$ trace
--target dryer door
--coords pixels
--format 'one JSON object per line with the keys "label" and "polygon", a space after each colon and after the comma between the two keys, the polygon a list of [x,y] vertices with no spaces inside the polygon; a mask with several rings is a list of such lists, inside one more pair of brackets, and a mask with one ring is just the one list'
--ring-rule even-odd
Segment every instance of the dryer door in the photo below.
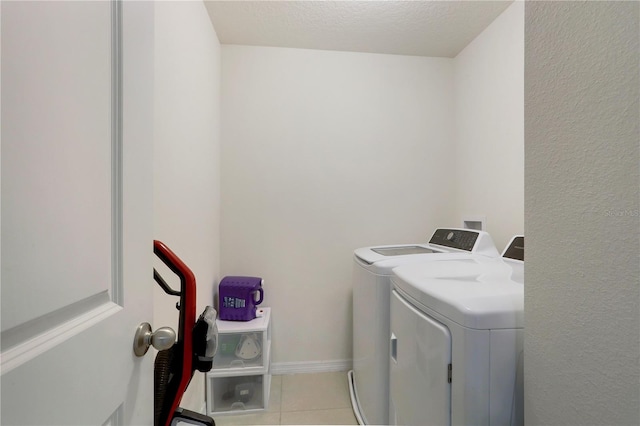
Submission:
{"label": "dryer door", "polygon": [[439,425],[450,425],[451,417],[451,385],[449,375],[451,360],[451,336],[447,327],[421,312],[411,305],[394,290],[391,299],[391,346],[390,369],[390,423],[398,425],[413,425],[426,424],[434,426]]}

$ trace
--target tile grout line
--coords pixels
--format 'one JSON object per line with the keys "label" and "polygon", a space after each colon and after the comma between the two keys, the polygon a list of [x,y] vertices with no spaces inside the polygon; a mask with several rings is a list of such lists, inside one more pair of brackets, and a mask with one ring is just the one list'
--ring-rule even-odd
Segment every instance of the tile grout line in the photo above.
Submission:
{"label": "tile grout line", "polygon": [[350,408],[352,407],[338,407],[334,408],[314,408],[297,410],[287,411],[283,413],[297,413],[306,412],[327,411],[348,410],[352,409]]}
{"label": "tile grout line", "polygon": [[282,425],[282,409],[283,395],[284,379],[281,375],[280,382],[280,388],[279,392],[280,396],[278,416],[278,425]]}

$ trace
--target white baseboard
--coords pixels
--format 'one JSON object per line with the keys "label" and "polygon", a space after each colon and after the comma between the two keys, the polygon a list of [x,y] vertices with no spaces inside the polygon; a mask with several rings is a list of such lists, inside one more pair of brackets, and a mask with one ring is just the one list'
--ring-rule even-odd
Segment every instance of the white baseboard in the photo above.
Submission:
{"label": "white baseboard", "polygon": [[307,373],[336,372],[342,371],[347,372],[352,368],[352,362],[351,358],[346,360],[313,361],[292,362],[271,363],[271,374],[278,375],[286,374]]}

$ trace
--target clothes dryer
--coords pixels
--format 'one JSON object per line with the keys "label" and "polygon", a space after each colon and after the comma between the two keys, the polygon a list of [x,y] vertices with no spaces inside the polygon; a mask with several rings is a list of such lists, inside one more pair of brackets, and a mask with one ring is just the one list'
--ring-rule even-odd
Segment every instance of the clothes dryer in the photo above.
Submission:
{"label": "clothes dryer", "polygon": [[489,234],[482,231],[452,228],[440,228],[435,230],[427,244],[393,245],[360,248],[354,251],[353,282],[353,366],[349,381],[352,404],[359,422],[365,424],[389,424],[389,311],[392,269],[401,265],[445,259],[460,259],[475,255],[498,258],[499,254]]}
{"label": "clothes dryer", "polygon": [[390,377],[390,423],[398,425],[523,425],[522,394],[522,364],[524,321],[524,236],[515,236],[498,259],[483,257],[445,260],[400,266],[393,269],[391,306]]}

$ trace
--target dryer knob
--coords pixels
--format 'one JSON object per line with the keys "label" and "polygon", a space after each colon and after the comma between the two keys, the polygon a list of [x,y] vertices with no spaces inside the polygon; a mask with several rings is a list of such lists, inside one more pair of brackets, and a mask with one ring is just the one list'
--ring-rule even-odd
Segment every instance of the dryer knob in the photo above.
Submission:
{"label": "dryer knob", "polygon": [[449,233],[446,238],[449,241],[453,241],[455,235],[454,232],[449,232]]}

